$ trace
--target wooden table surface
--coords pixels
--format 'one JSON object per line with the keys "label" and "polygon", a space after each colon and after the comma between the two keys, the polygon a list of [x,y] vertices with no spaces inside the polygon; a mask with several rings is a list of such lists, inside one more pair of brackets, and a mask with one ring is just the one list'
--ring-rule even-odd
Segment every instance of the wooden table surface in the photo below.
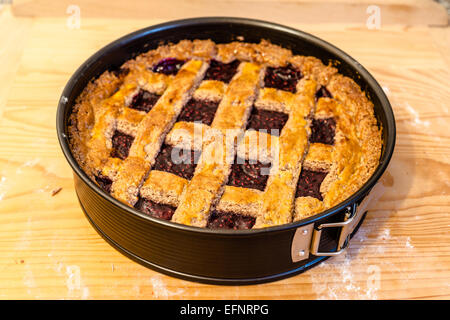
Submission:
{"label": "wooden table surface", "polygon": [[[106,6],[85,1],[17,1],[0,9],[0,298],[5,299],[384,299],[449,299],[450,293],[450,35],[445,9],[430,1],[390,0],[378,4],[381,21],[379,28],[373,28],[373,0],[353,4],[346,0],[323,1],[319,4],[299,0],[191,1],[187,2],[149,1],[108,1]],[[398,131],[395,153],[382,181],[384,193],[378,202],[370,204],[368,217],[345,253],[301,274],[281,281],[252,286],[214,286],[179,280],[148,269],[128,259],[107,244],[92,228],[80,208],[74,190],[72,172],[58,145],[55,127],[56,106],[64,86],[77,67],[93,53],[115,39],[137,29],[176,18],[211,15],[230,15],[243,16],[248,13],[252,17],[280,22],[316,35],[343,49],[367,68],[385,89],[394,109]]]}

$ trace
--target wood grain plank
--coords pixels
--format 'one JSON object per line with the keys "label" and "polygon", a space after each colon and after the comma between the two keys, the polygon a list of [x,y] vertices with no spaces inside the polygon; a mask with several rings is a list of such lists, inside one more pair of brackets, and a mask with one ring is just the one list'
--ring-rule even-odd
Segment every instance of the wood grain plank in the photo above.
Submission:
{"label": "wood grain plank", "polygon": [[1,61],[6,61],[9,63],[4,63],[0,69],[0,82],[3,86],[0,86],[0,119],[1,119],[6,101],[6,97],[8,96],[11,85],[19,65],[21,56],[28,38],[28,33],[31,27],[32,23],[30,20],[17,20],[12,17],[10,8],[5,7],[0,10],[0,30],[8,30],[8,32],[0,32],[0,42],[2,45],[0,53],[0,57]]}
{"label": "wood grain plank", "polygon": [[[83,299],[324,299],[446,299],[450,298],[450,184],[449,116],[450,94],[448,87],[450,71],[444,45],[438,43],[443,32],[423,27],[392,26],[370,31],[359,25],[340,24],[332,25],[291,24],[325,39],[345,50],[369,69],[387,92],[397,118],[398,138],[394,156],[383,178],[384,193],[378,202],[372,204],[367,218],[344,255],[330,259],[303,274],[268,284],[248,286],[217,286],[200,284],[168,277],[134,263],[109,246],[91,227],[80,208],[74,191],[72,173],[58,146],[55,130],[56,105],[63,87],[76,68],[93,53],[109,42],[129,32],[163,20],[159,18],[144,20],[124,19],[119,22],[113,19],[83,18],[81,29],[67,29],[65,17],[36,18],[26,24],[21,35],[27,35],[17,49],[10,40],[0,37],[0,44],[9,43],[7,60],[16,61],[15,71],[6,78],[0,78],[0,89],[6,82],[10,87],[4,98],[3,114],[0,120],[0,253],[0,298]],[[52,196],[52,192],[60,188],[60,192]]]}
{"label": "wood grain plank", "polygon": [[[153,18],[156,13],[158,17],[167,20],[203,16],[233,16],[254,18],[273,21],[281,23],[302,21],[302,23],[359,23],[365,25],[372,11],[367,12],[369,6],[375,5],[379,8],[383,25],[396,24],[408,24],[437,25],[444,26],[448,24],[447,14],[444,7],[431,1],[423,0],[409,1],[405,0],[375,1],[369,0],[356,2],[345,0],[323,1],[319,2],[300,0],[267,0],[263,1],[251,0],[227,0],[209,1],[205,0],[187,1],[182,0],[166,1],[153,1],[137,0],[130,6],[127,2],[116,0],[105,2],[92,2],[85,0],[77,0],[76,5],[80,10],[83,17],[94,18],[127,18],[144,19]],[[14,2],[13,9],[16,16],[37,17],[60,17],[66,15],[69,7],[73,2],[68,0],[55,2],[48,0],[37,0],[33,1],[19,0]]]}

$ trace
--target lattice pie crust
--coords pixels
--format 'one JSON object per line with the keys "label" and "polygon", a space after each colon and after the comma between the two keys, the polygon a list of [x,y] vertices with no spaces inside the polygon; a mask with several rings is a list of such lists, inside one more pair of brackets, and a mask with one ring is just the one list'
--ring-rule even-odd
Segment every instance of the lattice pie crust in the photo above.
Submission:
{"label": "lattice pie crust", "polygon": [[216,228],[258,228],[288,223],[316,214],[348,198],[365,183],[377,167],[381,151],[381,131],[374,116],[373,105],[353,80],[340,74],[331,64],[326,66],[318,58],[293,55],[291,51],[264,41],[258,44],[239,42],[216,44],[209,40],[183,40],[176,44],[163,45],[126,62],[119,70],[105,72],[86,87],[78,99],[70,119],[70,139],[72,151],[83,170],[107,192],[117,199],[150,215],[188,225]]}

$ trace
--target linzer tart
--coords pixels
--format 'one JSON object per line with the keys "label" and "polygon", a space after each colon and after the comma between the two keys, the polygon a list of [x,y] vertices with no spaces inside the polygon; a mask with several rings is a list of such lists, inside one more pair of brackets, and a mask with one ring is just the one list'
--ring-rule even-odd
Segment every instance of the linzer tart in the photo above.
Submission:
{"label": "linzer tart", "polygon": [[105,72],[89,83],[77,100],[70,117],[69,134],[71,149],[78,163],[88,176],[113,197],[151,216],[183,224],[209,228],[243,229],[260,228],[289,223],[317,214],[343,201],[361,188],[378,166],[382,147],[381,130],[377,125],[372,103],[353,80],[340,74],[332,65],[325,65],[316,57],[295,55],[289,50],[264,40],[257,44],[241,42],[217,44],[209,40],[183,40],[178,43],[160,46],[124,63],[118,70]]}

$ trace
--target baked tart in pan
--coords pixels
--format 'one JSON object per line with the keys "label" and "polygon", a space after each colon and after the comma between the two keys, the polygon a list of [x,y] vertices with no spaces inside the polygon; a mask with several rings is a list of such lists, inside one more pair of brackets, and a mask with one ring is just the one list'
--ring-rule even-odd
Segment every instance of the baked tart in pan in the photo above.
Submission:
{"label": "baked tart in pan", "polygon": [[139,30],[108,45],[89,58],[74,74],[63,91],[58,107],[57,124],[58,136],[63,152],[74,172],[75,188],[82,208],[94,228],[112,245],[127,256],[146,266],[171,275],[197,281],[224,284],[244,284],[270,281],[301,272],[331,256],[341,253],[364,219],[368,201],[391,157],[395,143],[395,121],[389,102],[379,84],[360,64],[336,47],[307,33],[269,22],[241,18],[213,17],[174,21]]}
{"label": "baked tart in pan", "polygon": [[72,150],[80,165],[92,180],[117,199],[151,216],[188,225],[211,228],[260,228],[293,222],[321,212],[348,198],[366,182],[378,165],[382,147],[381,131],[375,118],[373,105],[353,80],[340,74],[331,64],[325,65],[316,57],[295,55],[290,50],[263,40],[259,43],[234,42],[219,44],[209,40],[182,40],[177,43],[162,45],[125,62],[118,70],[105,72],[85,88],[77,100],[70,119],[70,138]]}

